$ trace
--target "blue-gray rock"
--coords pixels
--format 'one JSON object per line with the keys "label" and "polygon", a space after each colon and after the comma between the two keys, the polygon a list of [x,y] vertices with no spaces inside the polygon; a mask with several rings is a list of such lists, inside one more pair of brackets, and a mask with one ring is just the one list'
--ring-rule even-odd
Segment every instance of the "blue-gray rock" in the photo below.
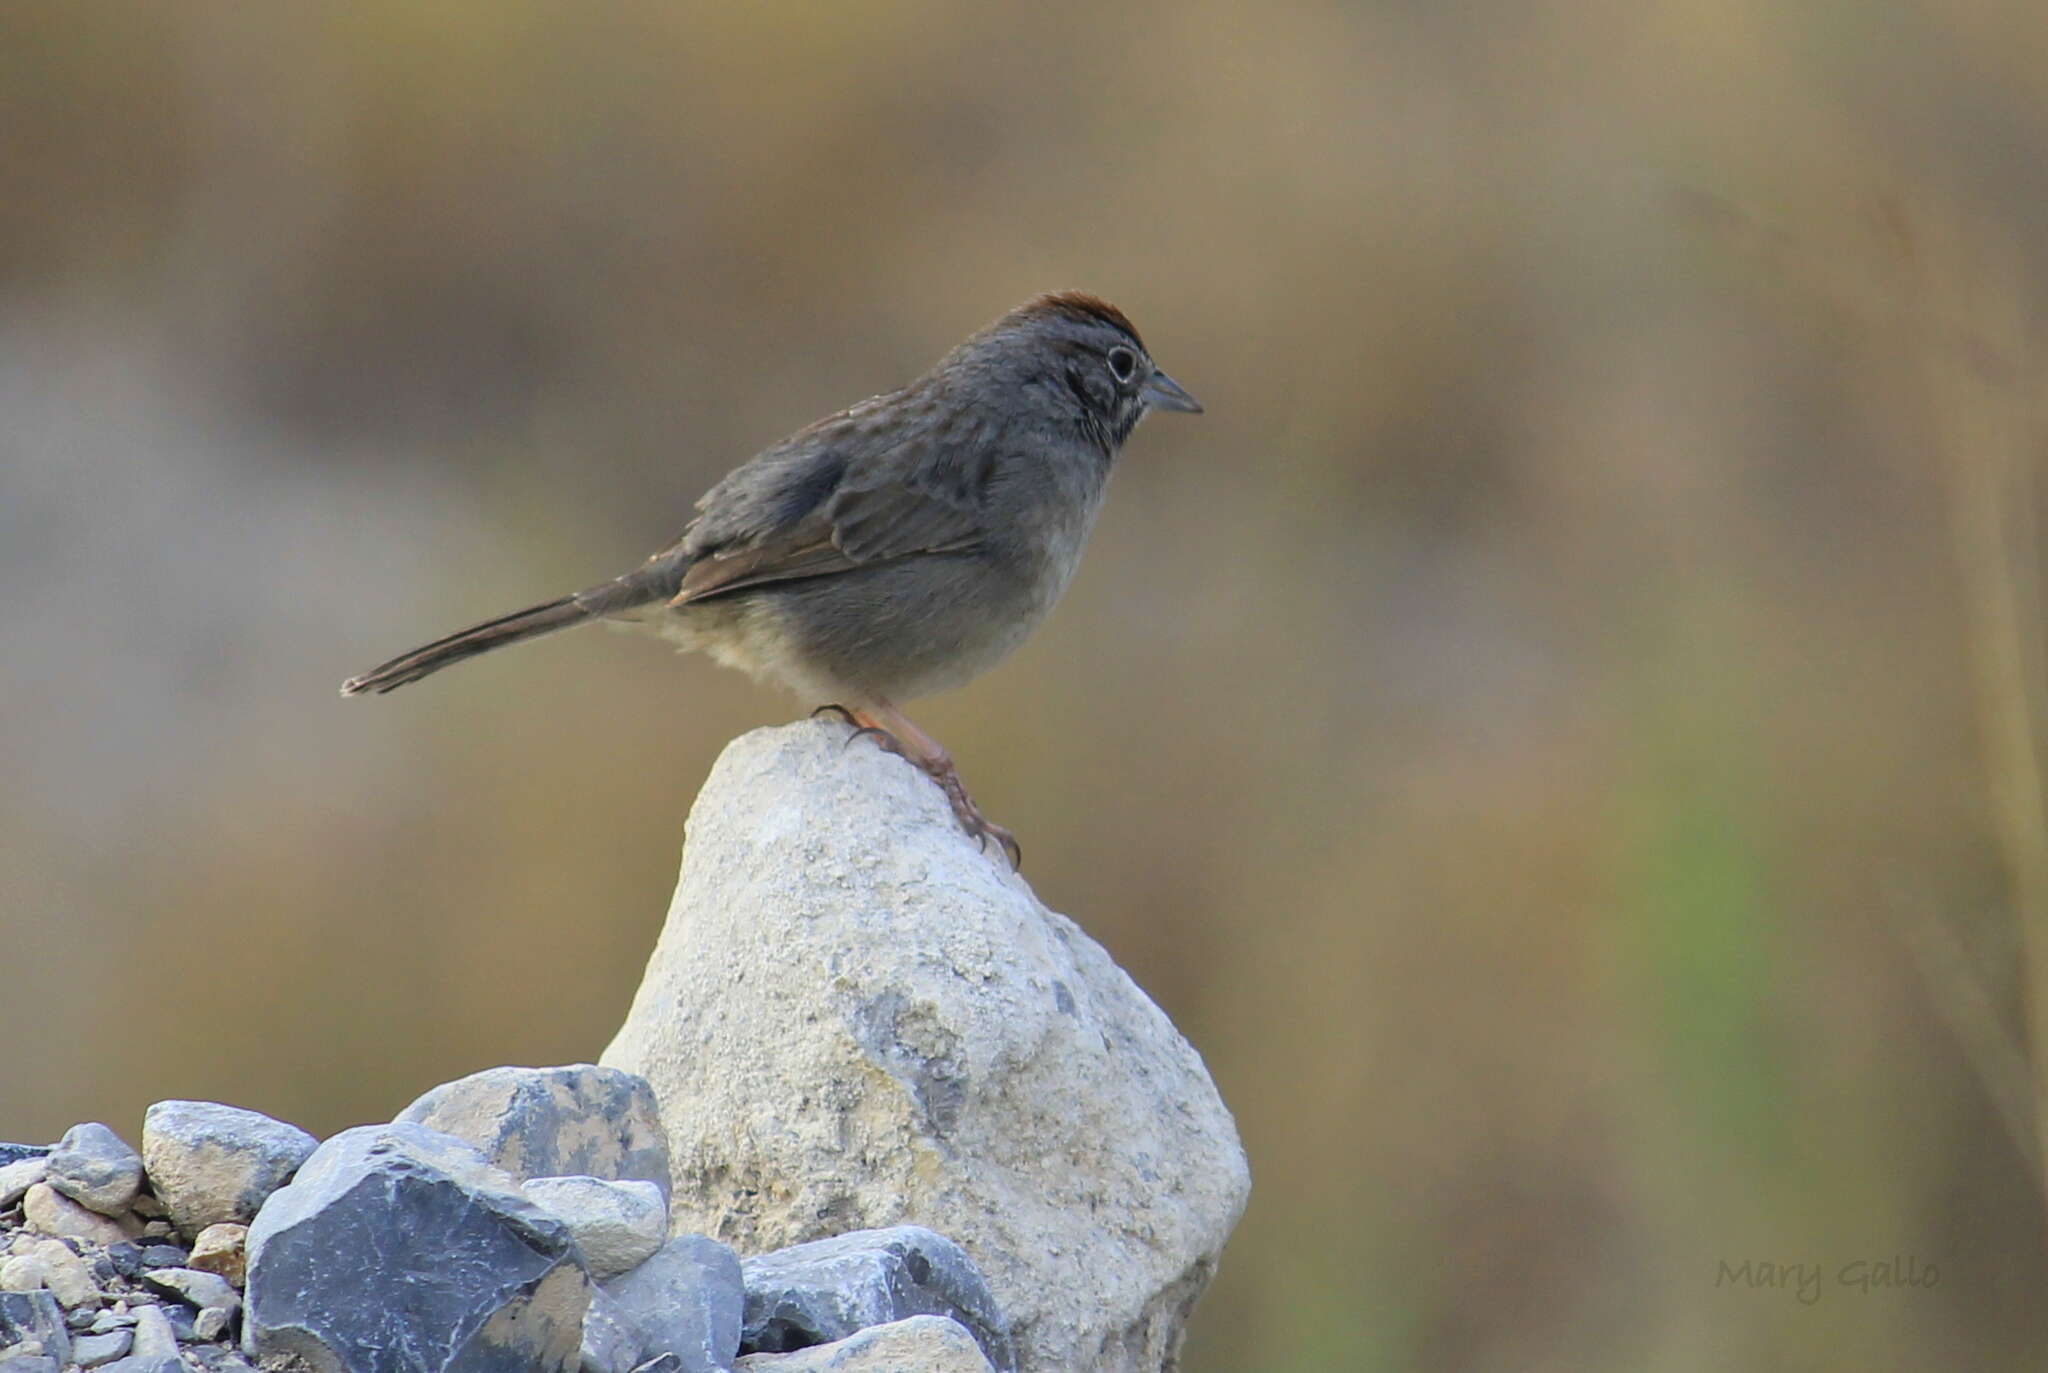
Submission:
{"label": "blue-gray rock", "polygon": [[316,1148],[319,1141],[303,1130],[256,1112],[211,1102],[168,1099],[151,1106],[145,1114],[142,1156],[154,1191],[176,1228],[189,1239],[211,1223],[250,1223],[268,1196],[285,1184]]}
{"label": "blue-gray rock", "polygon": [[6,1167],[24,1159],[46,1157],[51,1151],[51,1146],[0,1142],[0,1167]]}
{"label": "blue-gray rock", "polygon": [[501,1067],[484,1070],[434,1088],[417,1099],[395,1118],[453,1134],[478,1146],[492,1163],[521,1179],[581,1175],[616,1181],[647,1180],[660,1188],[665,1205],[670,1192],[669,1145],[651,1086],[640,1076],[617,1069],[581,1064],[546,1068]]}
{"label": "blue-gray rock", "polygon": [[667,1210],[664,1195],[653,1183],[641,1180],[613,1181],[587,1176],[534,1178],[521,1183],[522,1193],[568,1225],[591,1275],[601,1280],[629,1271],[654,1254],[667,1236]]}
{"label": "blue-gray rock", "polygon": [[43,1355],[14,1355],[0,1358],[0,1373],[60,1373],[61,1367],[57,1360]]}
{"label": "blue-gray rock", "polygon": [[143,1158],[106,1125],[93,1122],[72,1126],[49,1154],[47,1182],[59,1193],[102,1215],[115,1216],[125,1212],[134,1200],[143,1178]]}
{"label": "blue-gray rock", "polygon": [[181,1344],[194,1342],[200,1338],[197,1319],[199,1312],[194,1308],[181,1302],[172,1301],[154,1309],[162,1314],[176,1341]]}
{"label": "blue-gray rock", "polygon": [[950,1317],[968,1329],[994,1367],[1007,1373],[1017,1367],[1009,1327],[978,1268],[958,1245],[933,1231],[915,1225],[857,1231],[748,1258],[742,1265],[746,1296],[741,1348],[743,1354],[786,1352],[844,1339],[862,1329],[925,1314]]}
{"label": "blue-gray rock", "polygon": [[93,1368],[126,1356],[132,1348],[133,1332],[128,1329],[116,1329],[103,1333],[82,1336],[74,1340],[71,1357],[73,1362],[85,1368]]}
{"label": "blue-gray rock", "polygon": [[44,1351],[61,1363],[69,1360],[71,1339],[63,1310],[54,1295],[46,1290],[27,1292],[0,1292],[0,1349],[29,1340],[39,1341]]}
{"label": "blue-gray rock", "polygon": [[679,1373],[723,1373],[738,1354],[745,1295],[740,1261],[728,1247],[703,1236],[679,1236],[635,1269],[603,1285],[606,1292],[644,1336],[642,1357],[674,1355]]}
{"label": "blue-gray rock", "polygon": [[346,1130],[320,1146],[291,1183],[269,1198],[249,1231],[243,1350],[265,1363],[295,1358],[324,1373],[570,1373],[575,1367],[590,1288],[567,1227],[516,1192],[512,1180],[466,1142],[416,1124],[401,1123]]}
{"label": "blue-gray rock", "polygon": [[185,1365],[176,1355],[152,1356],[133,1354],[101,1366],[101,1373],[184,1373]]}
{"label": "blue-gray rock", "polygon": [[663,1354],[640,1365],[633,1369],[631,1373],[685,1373],[685,1366],[682,1360],[673,1354]]}
{"label": "blue-gray rock", "polygon": [[147,1286],[196,1308],[223,1307],[232,1311],[241,1305],[241,1296],[226,1279],[217,1274],[180,1267],[147,1270],[142,1279]]}
{"label": "blue-gray rock", "polygon": [[593,1291],[584,1319],[580,1352],[580,1373],[630,1373],[643,1357],[641,1332],[626,1319],[615,1303],[599,1288]]}
{"label": "blue-gray rock", "polygon": [[[164,1244],[152,1244],[141,1247],[137,1253],[138,1270],[153,1268],[172,1268],[184,1266],[189,1256],[188,1251],[179,1246]],[[122,1246],[113,1246],[108,1249],[110,1254]]]}

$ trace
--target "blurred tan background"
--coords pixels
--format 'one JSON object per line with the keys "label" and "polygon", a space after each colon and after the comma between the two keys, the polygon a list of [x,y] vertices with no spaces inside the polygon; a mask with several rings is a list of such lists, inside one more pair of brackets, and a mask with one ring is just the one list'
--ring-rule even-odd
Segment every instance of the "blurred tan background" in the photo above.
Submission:
{"label": "blurred tan background", "polygon": [[[908,379],[969,330],[1038,290],[1079,285],[1116,299],[1209,414],[1153,419],[1127,449],[1081,576],[1049,625],[1002,671],[919,712],[1026,850],[1037,891],[1096,933],[1204,1052],[1248,1141],[1256,1191],[1189,1343],[1188,1370],[2037,1369],[2048,1354],[2048,1266],[2021,1026],[2025,918],[2046,919],[2035,753],[2041,628],[2033,549],[2048,203],[2048,9],[1986,0],[1091,5],[398,3],[296,6],[183,2],[0,9],[0,1137],[45,1141],[79,1118],[135,1133],[153,1098],[218,1097],[332,1132],[478,1066],[592,1058],[617,1026],[666,906],[685,810],[719,748],[792,704],[652,642],[587,630],[496,656],[383,700],[341,701],[341,677],[450,628],[609,576],[679,533],[695,495],[737,460],[817,415]],[[1743,1261],[1819,1265],[1818,1299],[1724,1280]],[[1858,1286],[1852,1265],[1882,1262],[1907,1286]]]}

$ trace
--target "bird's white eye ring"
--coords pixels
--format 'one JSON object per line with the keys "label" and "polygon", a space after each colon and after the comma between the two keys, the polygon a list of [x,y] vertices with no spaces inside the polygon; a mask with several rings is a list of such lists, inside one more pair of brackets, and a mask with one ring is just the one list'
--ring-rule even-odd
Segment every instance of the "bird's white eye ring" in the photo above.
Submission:
{"label": "bird's white eye ring", "polygon": [[1136,356],[1130,349],[1122,347],[1114,347],[1107,354],[1108,366],[1115,380],[1121,384],[1129,383],[1135,375],[1137,364]]}

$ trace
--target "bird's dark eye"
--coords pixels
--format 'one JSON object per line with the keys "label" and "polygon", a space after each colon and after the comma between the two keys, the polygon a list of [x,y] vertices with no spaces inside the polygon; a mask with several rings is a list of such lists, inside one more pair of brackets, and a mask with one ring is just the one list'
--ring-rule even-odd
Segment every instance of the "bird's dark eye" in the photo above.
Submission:
{"label": "bird's dark eye", "polygon": [[1135,374],[1137,363],[1136,355],[1129,348],[1117,347],[1111,349],[1107,355],[1107,363],[1116,381],[1121,384],[1130,382]]}

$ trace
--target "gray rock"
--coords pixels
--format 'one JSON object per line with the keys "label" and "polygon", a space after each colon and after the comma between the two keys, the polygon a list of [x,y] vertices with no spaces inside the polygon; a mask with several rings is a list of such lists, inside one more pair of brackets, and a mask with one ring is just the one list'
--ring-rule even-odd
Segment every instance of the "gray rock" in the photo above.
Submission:
{"label": "gray rock", "polygon": [[593,1276],[602,1279],[629,1271],[659,1250],[667,1234],[667,1207],[661,1190],[648,1181],[612,1182],[589,1176],[535,1178],[521,1184],[521,1190],[531,1200],[566,1223]]}
{"label": "gray rock", "polygon": [[146,1271],[142,1279],[151,1288],[181,1300],[196,1308],[221,1307],[233,1311],[241,1306],[241,1296],[226,1279],[217,1274],[188,1268],[165,1268]]}
{"label": "gray rock", "polygon": [[104,1333],[81,1336],[73,1341],[72,1361],[87,1369],[127,1356],[133,1346],[133,1331],[126,1329],[116,1329]]}
{"label": "gray rock", "polygon": [[617,1069],[581,1064],[547,1068],[502,1067],[485,1070],[429,1090],[396,1118],[453,1134],[480,1147],[492,1163],[521,1179],[582,1175],[617,1181],[650,1181],[661,1189],[665,1203],[670,1185],[669,1147],[652,1090],[644,1079]]}
{"label": "gray rock", "polygon": [[176,1228],[188,1237],[215,1223],[250,1223],[268,1196],[285,1184],[317,1147],[318,1141],[307,1132],[253,1111],[210,1102],[169,1099],[151,1106],[144,1116],[143,1159],[154,1191]]}
{"label": "gray rock", "polygon": [[605,1291],[643,1335],[643,1356],[673,1355],[677,1373],[712,1373],[729,1368],[738,1351],[745,1298],[741,1263],[728,1247],[702,1236],[690,1235],[673,1238],[655,1255],[630,1272],[605,1284]]}
{"label": "gray rock", "polygon": [[0,1166],[0,1210],[9,1209],[19,1202],[30,1187],[47,1179],[48,1159],[43,1155],[33,1155]]}
{"label": "gray rock", "polygon": [[187,1344],[199,1339],[197,1322],[198,1310],[179,1301],[170,1301],[155,1309],[163,1315],[175,1338],[181,1344]]}
{"label": "gray rock", "polygon": [[29,1228],[44,1235],[81,1239],[104,1246],[121,1243],[127,1235],[116,1222],[99,1213],[89,1210],[55,1190],[45,1181],[31,1186],[23,1197],[24,1214]]}
{"label": "gray rock", "polygon": [[177,1357],[177,1335],[166,1312],[158,1306],[143,1306],[136,1310],[136,1322],[133,1328],[133,1357],[146,1360]]}
{"label": "gray rock", "polygon": [[62,1309],[54,1295],[45,1290],[28,1292],[0,1292],[0,1349],[31,1340],[40,1343],[43,1352],[52,1356],[60,1363],[69,1361],[71,1338]]}
{"label": "gray rock", "polygon": [[142,1157],[106,1125],[94,1122],[72,1126],[49,1155],[47,1183],[65,1196],[102,1215],[115,1216],[127,1210],[138,1192],[143,1176]]}
{"label": "gray rock", "polygon": [[90,1328],[93,1334],[101,1334],[116,1329],[132,1327],[137,1322],[133,1310],[110,1308],[97,1313]]}
{"label": "gray rock", "polygon": [[148,1268],[168,1268],[188,1266],[189,1252],[180,1246],[165,1244],[151,1244],[140,1248],[137,1255],[139,1262],[137,1273]]}
{"label": "gray rock", "polygon": [[146,1357],[136,1353],[101,1366],[102,1373],[182,1373],[186,1365],[175,1355]]}
{"label": "gray rock", "polygon": [[0,1142],[0,1169],[23,1160],[47,1156],[51,1150],[51,1146]]}
{"label": "gray rock", "polygon": [[57,1360],[45,1355],[15,1355],[0,1357],[0,1373],[61,1373],[61,1366]]}
{"label": "gray rock", "polygon": [[963,834],[938,789],[905,761],[869,747],[847,747],[845,726],[820,720],[747,735],[727,749],[694,805],[675,902],[629,1016],[601,1061],[646,1075],[661,1102],[673,1152],[672,1228],[709,1232],[754,1253],[849,1229],[917,1221],[948,1234],[979,1262],[1011,1323],[1025,1369],[1152,1373],[1175,1360],[1183,1325],[1246,1201],[1250,1180],[1234,1126],[1198,1056],[1161,1012],[1081,929],[1038,903],[1022,879]]}
{"label": "gray rock", "polygon": [[679,1357],[671,1353],[661,1355],[634,1368],[631,1373],[684,1373],[685,1365]]}
{"label": "gray rock", "polygon": [[268,1200],[249,1231],[244,1350],[266,1365],[296,1358],[315,1369],[365,1373],[567,1373],[577,1367],[580,1334],[590,1289],[567,1227],[516,1192],[512,1179],[461,1140],[413,1123],[348,1129],[320,1146],[292,1182]]}
{"label": "gray rock", "polygon": [[583,1322],[580,1352],[580,1373],[630,1373],[643,1357],[642,1347],[643,1335],[624,1315],[613,1300],[600,1289],[593,1292]]}
{"label": "gray rock", "polygon": [[1013,1370],[1017,1363],[1008,1325],[976,1266],[955,1243],[923,1227],[902,1226],[854,1232],[749,1258],[742,1265],[747,1300],[740,1347],[743,1353],[786,1352],[844,1339],[861,1330],[921,1315],[949,1316],[970,1330],[997,1370]]}
{"label": "gray rock", "polygon": [[785,1354],[757,1354],[741,1358],[737,1364],[738,1373],[993,1373],[990,1362],[971,1334],[955,1321],[939,1316],[923,1315],[863,1330],[842,1340]]}
{"label": "gray rock", "polygon": [[199,1341],[215,1341],[222,1338],[230,1328],[234,1315],[234,1308],[220,1306],[210,1306],[199,1310],[194,1322],[194,1334]]}

